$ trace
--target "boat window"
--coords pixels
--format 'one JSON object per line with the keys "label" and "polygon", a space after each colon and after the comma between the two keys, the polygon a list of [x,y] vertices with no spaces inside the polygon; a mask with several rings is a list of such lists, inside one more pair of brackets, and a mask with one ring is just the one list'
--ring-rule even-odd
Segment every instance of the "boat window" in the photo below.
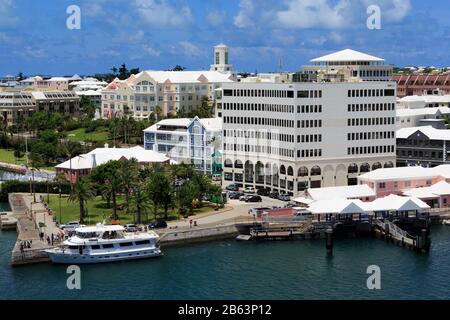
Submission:
{"label": "boat window", "polygon": [[76,232],[76,235],[80,238],[95,238],[97,237],[97,233],[95,232]]}
{"label": "boat window", "polygon": [[113,244],[103,244],[102,247],[106,249],[107,248],[113,248],[114,247]]}
{"label": "boat window", "polygon": [[75,250],[78,249],[78,246],[70,246],[67,248]]}
{"label": "boat window", "polygon": [[93,245],[90,247],[94,250],[100,249],[100,245]]}
{"label": "boat window", "polygon": [[132,246],[133,244],[133,242],[125,242],[118,244],[122,247],[128,246]]}
{"label": "boat window", "polygon": [[141,241],[136,241],[135,244],[137,245],[141,245],[150,244],[150,240],[143,240]]}

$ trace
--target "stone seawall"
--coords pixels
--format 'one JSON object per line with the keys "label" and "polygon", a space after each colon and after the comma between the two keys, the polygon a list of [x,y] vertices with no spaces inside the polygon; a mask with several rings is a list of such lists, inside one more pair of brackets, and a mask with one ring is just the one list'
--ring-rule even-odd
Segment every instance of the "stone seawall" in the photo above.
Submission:
{"label": "stone seawall", "polygon": [[161,237],[159,241],[162,248],[170,246],[181,245],[219,240],[226,239],[231,239],[237,237],[239,234],[238,230],[235,224],[231,224],[229,225],[217,226],[199,229],[195,228],[186,230],[172,230],[164,233],[160,235]]}

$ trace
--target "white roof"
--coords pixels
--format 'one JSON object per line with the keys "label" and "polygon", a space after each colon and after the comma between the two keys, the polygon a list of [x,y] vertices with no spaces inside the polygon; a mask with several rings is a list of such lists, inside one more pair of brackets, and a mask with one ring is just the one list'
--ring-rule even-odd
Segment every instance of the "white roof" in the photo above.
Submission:
{"label": "white roof", "polygon": [[377,181],[398,180],[416,179],[427,178],[431,178],[436,177],[436,173],[429,168],[425,168],[420,166],[411,166],[407,167],[385,168],[377,169],[363,174],[358,177],[359,180]]}
{"label": "white roof", "polygon": [[125,229],[123,226],[119,225],[106,225],[98,224],[95,226],[80,227],[75,229],[76,232],[86,232],[84,233],[93,232],[97,232],[116,231],[124,231]]}
{"label": "white roof", "polygon": [[[157,131],[159,127],[163,125],[166,126],[171,126],[187,128],[195,119],[185,118],[174,118],[172,119],[166,119],[162,120],[148,128],[143,131],[146,132],[152,132]],[[209,131],[218,131],[222,130],[222,118],[216,117],[218,118],[197,118],[202,125]]]}
{"label": "white roof", "polygon": [[165,162],[169,160],[168,156],[150,150],[146,150],[139,146],[129,148],[97,148],[90,152],[73,158],[62,163],[56,166],[56,168],[80,170],[81,169],[91,169],[97,166],[112,160],[119,160],[123,158],[129,159],[134,158],[140,163],[146,163]]}
{"label": "white roof", "polygon": [[314,202],[315,200],[308,198],[302,197],[298,197],[292,200],[297,203],[302,203],[308,205]]}
{"label": "white roof", "polygon": [[231,74],[222,73],[217,71],[157,71],[147,70],[149,71],[144,71],[136,75],[136,82],[140,82],[139,78],[142,76],[143,72],[159,83],[163,83],[168,80],[172,83],[203,83],[199,80],[202,75],[206,78],[209,83],[213,82],[216,83],[229,82],[233,82]]}
{"label": "white roof", "polygon": [[76,91],[75,93],[79,96],[101,96],[102,94],[102,92],[98,90],[87,90],[83,91]]}
{"label": "white roof", "polygon": [[426,136],[431,140],[441,140],[450,141],[450,130],[446,129],[438,129],[434,128],[431,126],[422,126],[420,127],[410,127],[404,128],[397,130],[396,134],[396,138],[405,139],[406,139],[417,132],[420,132]]}
{"label": "white roof", "polygon": [[403,194],[414,197],[422,199],[429,198],[436,198],[442,195],[450,195],[450,184],[445,181],[441,181],[429,187],[415,188],[411,189],[403,190]]}
{"label": "white roof", "polygon": [[411,95],[413,96],[406,96],[398,100],[400,102],[415,102],[434,103],[450,103],[450,95],[425,95],[421,96],[415,95]]}
{"label": "white roof", "polygon": [[320,57],[311,60],[311,62],[354,62],[358,61],[373,62],[380,62],[385,60],[374,56],[373,56],[360,52],[350,49],[347,49],[336,52]]}
{"label": "white roof", "polygon": [[345,199],[368,197],[375,197],[376,195],[374,191],[366,184],[361,184],[363,185],[343,186],[336,187],[314,188],[308,189],[308,193],[313,200],[319,200],[337,198],[347,198]]}
{"label": "white roof", "polygon": [[423,107],[425,108],[402,108],[396,109],[396,116],[400,117],[411,116],[421,116],[432,115],[436,115],[439,113],[444,115],[449,114],[450,114],[450,108],[448,107],[433,107],[429,108]]}
{"label": "white roof", "polygon": [[362,201],[358,200],[350,200],[342,198],[337,198],[333,199],[329,199],[319,200],[312,203],[308,206],[308,210],[315,214],[328,214],[332,213],[341,214],[350,214],[365,213]]}
{"label": "white roof", "polygon": [[45,92],[39,91],[32,91],[30,92],[34,99],[38,100],[39,99],[46,99],[46,97],[44,93]]}
{"label": "white roof", "polygon": [[431,208],[426,203],[419,199],[414,197],[404,197],[392,194],[382,198],[379,198],[371,202],[364,203],[364,207],[366,211],[408,211],[428,209]]}

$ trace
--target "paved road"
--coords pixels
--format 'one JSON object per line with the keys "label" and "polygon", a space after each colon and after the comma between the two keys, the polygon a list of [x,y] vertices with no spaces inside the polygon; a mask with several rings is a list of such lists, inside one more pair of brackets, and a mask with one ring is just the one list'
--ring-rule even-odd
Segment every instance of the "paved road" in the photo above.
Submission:
{"label": "paved road", "polygon": [[246,203],[242,201],[229,199],[227,205],[232,207],[232,210],[222,211],[216,214],[208,215],[204,217],[197,218],[193,217],[192,218],[188,218],[182,221],[172,222],[168,223],[168,227],[189,227],[189,220],[192,219],[196,221],[199,227],[206,225],[217,224],[217,225],[228,222],[232,221],[242,216],[245,217],[249,217],[248,210],[255,207],[265,207],[280,206],[282,207],[287,203],[282,201],[266,197],[262,197],[263,201],[259,203]]}

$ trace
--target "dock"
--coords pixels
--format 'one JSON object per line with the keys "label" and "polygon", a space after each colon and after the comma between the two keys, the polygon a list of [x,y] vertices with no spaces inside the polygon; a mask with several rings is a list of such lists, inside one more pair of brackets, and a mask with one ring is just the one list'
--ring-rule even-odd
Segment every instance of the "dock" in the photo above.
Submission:
{"label": "dock", "polygon": [[[11,265],[15,266],[45,262],[49,262],[49,256],[42,250],[54,247],[47,244],[46,237],[52,233],[56,233],[60,231],[53,222],[47,211],[41,203],[33,203],[33,196],[28,194],[20,193],[9,194],[9,202],[11,209],[11,217],[17,221],[15,225],[18,236],[11,255]],[[46,225],[42,230],[45,233],[43,242],[39,236],[39,223]],[[25,244],[29,245],[29,247],[23,245]]]}

